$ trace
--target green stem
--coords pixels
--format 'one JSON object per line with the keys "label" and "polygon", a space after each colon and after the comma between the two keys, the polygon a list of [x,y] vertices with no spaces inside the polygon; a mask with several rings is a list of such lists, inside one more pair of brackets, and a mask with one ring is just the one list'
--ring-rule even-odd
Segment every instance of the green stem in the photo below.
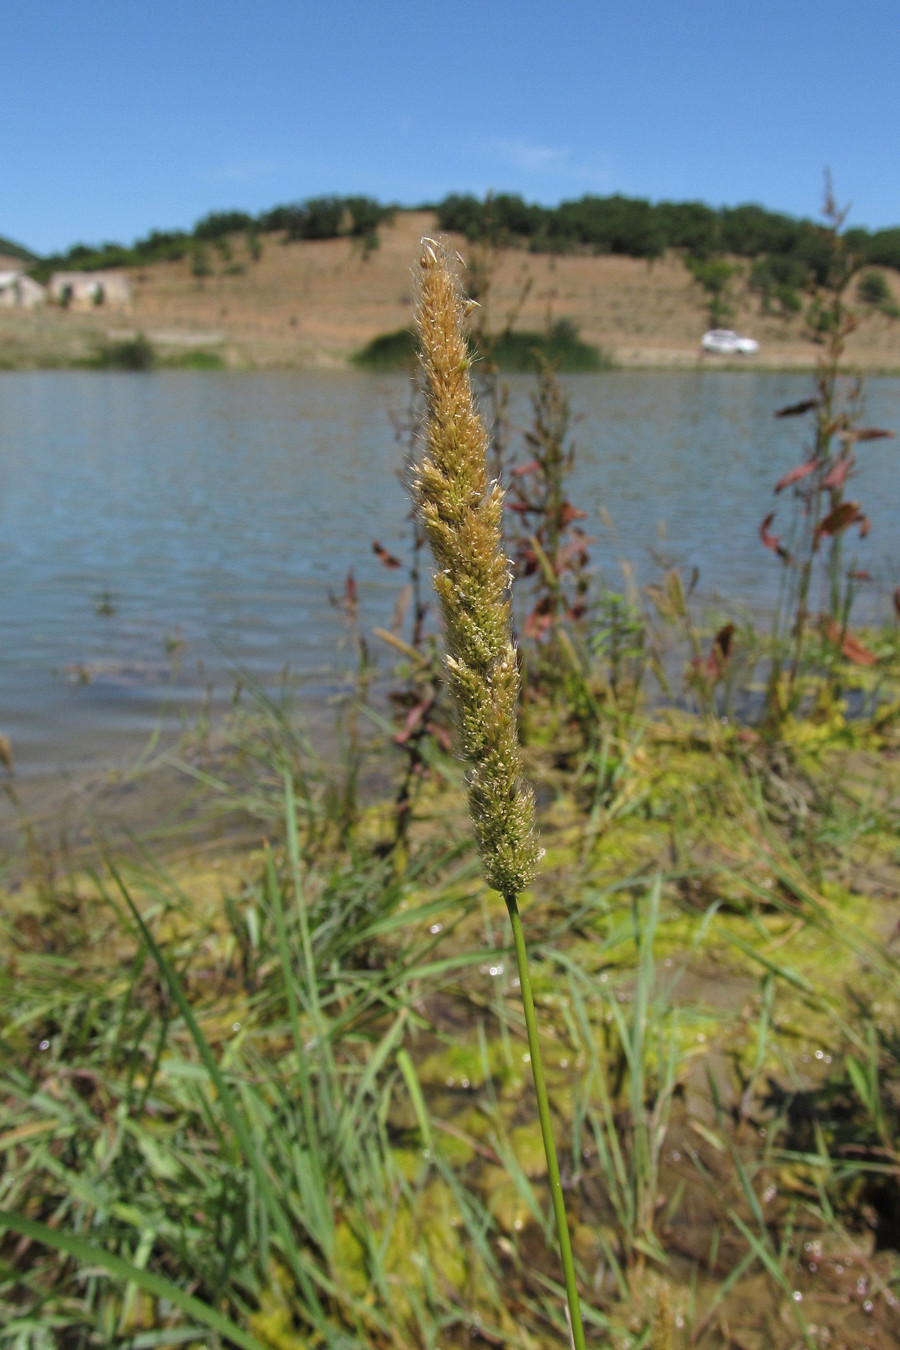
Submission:
{"label": "green stem", "polygon": [[574,1350],[585,1350],[585,1342],[571,1246],[555,1144],[553,1137],[549,1103],[541,1059],[537,1025],[528,969],[524,937],[516,896],[504,896],[513,932],[522,1000],[525,1016],[529,1051],[558,1238],[559,1251],[564,1272],[570,1319],[570,1328]]}

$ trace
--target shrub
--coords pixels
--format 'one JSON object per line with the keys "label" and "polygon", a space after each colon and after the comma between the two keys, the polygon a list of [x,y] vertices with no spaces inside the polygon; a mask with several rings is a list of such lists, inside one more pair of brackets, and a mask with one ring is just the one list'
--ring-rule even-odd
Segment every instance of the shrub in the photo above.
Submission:
{"label": "shrub", "polygon": [[461,233],[471,240],[479,239],[483,233],[484,219],[484,204],[471,194],[449,194],[437,207],[438,226],[441,230]]}
{"label": "shrub", "polygon": [[177,261],[183,258],[188,251],[190,236],[182,231],[161,231],[153,230],[145,239],[136,241],[133,249],[136,259],[143,261]]}
{"label": "shrub", "polygon": [[843,266],[848,252],[843,248],[836,253],[826,231],[820,227],[811,224],[798,235],[792,255],[806,265],[816,286],[828,288],[840,284],[840,279],[835,270]]}
{"label": "shrub", "polygon": [[770,313],[773,302],[777,303],[783,317],[799,312],[802,308],[802,301],[798,292],[807,288],[811,280],[809,268],[801,259],[783,255],[767,255],[755,261],[748,279],[748,288],[760,295],[762,312]]}
{"label": "shrub", "polygon": [[299,233],[300,225],[305,209],[299,204],[278,205],[267,212],[261,214],[257,222],[257,226],[262,232],[269,233],[284,231],[291,238],[301,237]]}
{"label": "shrub", "polygon": [[548,212],[542,206],[526,204],[520,195],[503,193],[492,198],[490,203],[493,217],[498,227],[511,236],[531,238],[541,227]]}
{"label": "shrub", "polygon": [[[350,217],[349,233],[352,237],[365,239],[368,247],[377,246],[377,227],[383,222],[393,217],[394,211],[392,207],[381,206],[375,199],[364,196],[352,196],[344,199],[344,206]],[[370,239],[375,235],[375,243]]]}
{"label": "shrub", "polygon": [[222,238],[226,235],[246,230],[253,226],[253,218],[248,213],[236,210],[228,211],[211,212],[196,223],[193,233],[196,239],[212,242]]}
{"label": "shrub", "polygon": [[202,244],[194,247],[192,254],[191,271],[193,276],[200,281],[211,275],[213,270],[209,258],[208,250]]}
{"label": "shrub", "polygon": [[93,363],[98,368],[138,372],[151,370],[156,362],[154,347],[144,333],[138,333],[135,338],[102,346]]}
{"label": "shrub", "polygon": [[780,214],[770,212],[755,204],[746,204],[733,208],[725,208],[720,213],[720,229],[719,248],[723,251],[743,256],[754,257],[764,253],[783,254],[794,252],[806,224]]}
{"label": "shrub", "polygon": [[492,346],[491,357],[501,372],[530,372],[539,370],[548,363],[558,370],[568,372],[594,372],[611,368],[612,363],[609,357],[598,348],[581,340],[576,327],[570,320],[562,319],[555,324],[548,334],[528,331],[502,333]]}
{"label": "shrub", "polygon": [[784,317],[801,312],[803,305],[802,297],[789,285],[783,284],[775,287],[773,294]]}
{"label": "shrub", "polygon": [[391,370],[410,369],[415,365],[417,358],[417,349],[416,338],[411,330],[406,328],[380,335],[373,339],[352,358],[354,364],[362,368],[382,371]]}
{"label": "shrub", "polygon": [[661,256],[665,249],[667,242],[654,210],[646,200],[630,199],[617,195],[609,198],[584,197],[576,202],[563,202],[553,216],[559,220],[560,234],[575,237],[582,243],[592,246],[595,252],[612,253],[651,258]]}
{"label": "shrub", "polygon": [[816,342],[822,342],[825,336],[832,332],[834,328],[834,316],[832,308],[818,297],[813,299],[808,307],[805,318],[808,331],[812,340]]}
{"label": "shrub", "polygon": [[878,231],[869,237],[864,253],[865,261],[871,265],[890,267],[900,271],[900,226]]}
{"label": "shrub", "polygon": [[857,294],[860,301],[871,306],[880,307],[892,299],[890,290],[883,272],[872,271],[864,274],[860,279],[857,286]]}
{"label": "shrub", "polygon": [[701,202],[676,203],[664,202],[655,207],[655,214],[665,237],[667,246],[686,249],[691,255],[699,259],[706,259],[718,247],[719,229],[718,213]]}
{"label": "shrub", "polygon": [[[548,362],[556,369],[566,372],[596,372],[612,368],[612,361],[601,349],[580,340],[576,327],[569,320],[563,319],[555,324],[548,334],[531,331],[504,332],[491,344],[490,358],[500,371],[510,373],[535,371]],[[381,371],[410,369],[415,365],[417,348],[413,333],[407,329],[401,329],[375,338],[353,357],[353,363],[362,368]]]}
{"label": "shrub", "polygon": [[288,231],[289,238],[296,239],[319,240],[335,238],[340,234],[344,213],[344,204],[340,198],[333,196],[327,196],[307,200],[302,212]]}

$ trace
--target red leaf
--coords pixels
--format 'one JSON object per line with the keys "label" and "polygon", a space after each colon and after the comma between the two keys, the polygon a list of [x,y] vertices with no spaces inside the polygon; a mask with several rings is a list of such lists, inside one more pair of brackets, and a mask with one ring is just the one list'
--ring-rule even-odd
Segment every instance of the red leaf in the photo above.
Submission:
{"label": "red leaf", "polygon": [[774,518],[774,512],[770,512],[765,518],[760,527],[760,533],[761,539],[764,545],[771,550],[777,552],[779,542],[778,538],[771,535],[769,528]]}
{"label": "red leaf", "polygon": [[429,723],[429,729],[434,736],[438,743],[445,752],[450,752],[452,748],[452,739],[449,730],[443,727],[438,726],[436,727]]}
{"label": "red leaf", "polygon": [[858,520],[867,521],[861,512],[859,503],[851,502],[843,502],[838,505],[821,520],[814,533],[813,548],[817,547],[823,536],[833,536],[845,529]]}
{"label": "red leaf", "polygon": [[549,631],[553,620],[554,608],[554,598],[546,595],[541,597],[526,619],[524,630],[526,636],[539,639]]}
{"label": "red leaf", "polygon": [[393,738],[395,743],[400,746],[404,745],[422,728],[427,714],[430,710],[434,702],[434,695],[429,693],[424,696],[409,712],[402,729]]}
{"label": "red leaf", "polygon": [[512,511],[523,514],[536,509],[527,502],[519,501],[512,502],[507,500],[505,504],[506,509]]}
{"label": "red leaf", "polygon": [[538,614],[537,611],[532,611],[527,618],[524,627],[524,635],[530,638],[540,639],[547,633],[551,625],[551,617],[547,614]]}
{"label": "red leaf", "polygon": [[893,593],[892,599],[894,608],[899,619],[900,617],[900,586],[898,586]]}
{"label": "red leaf", "polygon": [[729,622],[714,637],[711,649],[705,660],[695,658],[693,664],[698,671],[703,673],[710,682],[715,683],[719,681],[725,673],[730,657],[735,625]]}
{"label": "red leaf", "polygon": [[762,739],[759,733],[751,728],[742,728],[737,731],[736,736],[737,741],[743,744],[758,744]]}
{"label": "red leaf", "polygon": [[799,481],[814,471],[819,465],[819,461],[814,458],[792,469],[778,481],[774,489],[775,494],[779,493],[785,488]]}
{"label": "red leaf", "polygon": [[869,581],[872,579],[870,573],[865,570],[852,570],[848,572],[848,577],[853,580],[860,581]]}
{"label": "red leaf", "polygon": [[541,467],[538,459],[533,459],[523,465],[513,467],[511,472],[513,476],[519,476],[532,474],[538,472]]}
{"label": "red leaf", "polygon": [[517,555],[516,559],[519,569],[524,576],[530,576],[534,574],[538,567],[538,557],[535,551],[530,548],[523,548]]}
{"label": "red leaf", "polygon": [[353,570],[351,567],[348,571],[345,583],[344,599],[347,604],[352,605],[356,603],[358,596],[358,591]]}
{"label": "red leaf", "polygon": [[400,568],[402,564],[397,558],[392,555],[377,540],[372,543],[373,552],[382,564],[389,569],[396,569]]}
{"label": "red leaf", "polygon": [[873,428],[851,428],[847,434],[847,438],[857,442],[868,441],[885,438],[892,438],[897,434],[893,431]]}
{"label": "red leaf", "polygon": [[845,458],[838,460],[823,480],[823,487],[830,488],[842,488],[844,485],[853,463],[853,458]]}
{"label": "red leaf", "polygon": [[849,633],[847,633],[841,648],[842,655],[848,660],[853,662],[854,666],[875,666],[878,657]]}
{"label": "red leaf", "polygon": [[576,519],[586,519],[586,513],[574,507],[567,501],[562,503],[560,511],[560,525],[563,529]]}
{"label": "red leaf", "polygon": [[842,632],[832,619],[826,629],[828,640],[835,645],[839,644],[842,655],[853,664],[871,666],[877,662],[877,656],[860,642],[853,635],[846,631]]}
{"label": "red leaf", "polygon": [[585,567],[589,560],[589,554],[584,541],[584,537],[580,536],[559,548],[555,560],[555,569],[558,575],[578,567]]}
{"label": "red leaf", "polygon": [[871,523],[868,517],[864,516],[860,516],[860,538],[865,538],[871,530]]}
{"label": "red leaf", "polygon": [[771,534],[769,529],[775,513],[771,511],[760,525],[760,535],[763,545],[775,553],[784,561],[790,561],[790,556],[788,552],[781,544],[779,538]]}
{"label": "red leaf", "polygon": [[777,418],[802,415],[818,406],[818,399],[814,398],[810,398],[794,404],[786,406],[776,411],[774,415]]}

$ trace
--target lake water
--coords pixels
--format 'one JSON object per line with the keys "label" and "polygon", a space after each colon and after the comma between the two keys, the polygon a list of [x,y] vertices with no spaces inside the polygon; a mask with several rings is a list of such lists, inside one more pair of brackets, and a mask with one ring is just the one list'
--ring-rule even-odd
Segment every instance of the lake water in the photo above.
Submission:
{"label": "lake water", "polygon": [[[390,414],[406,407],[408,380],[355,374],[40,373],[0,374],[0,720],[23,774],[113,762],[131,752],[156,726],[174,727],[213,690],[213,700],[227,701],[239,669],[271,687],[285,668],[299,676],[314,704],[337,690],[350,658],[340,617],[328,597],[342,592],[349,567],[355,572],[364,629],[388,623],[401,574],[384,570],[370,550],[373,539],[405,558],[408,506],[396,474],[400,459]],[[701,594],[760,612],[775,604],[780,568],[757,535],[777,477],[807,456],[806,424],[797,419],[774,421],[773,410],[810,394],[809,376],[697,371],[573,376],[564,381],[577,415],[578,462],[570,497],[587,512],[596,561],[610,585],[621,587],[620,553],[644,582],[660,572],[651,547],[699,574]],[[878,441],[859,447],[860,472],[851,492],[872,518],[871,536],[852,550],[874,579],[860,600],[859,617],[887,617],[900,570],[897,441]],[[900,380],[886,377],[868,382],[866,423],[900,429]],[[527,422],[529,379],[511,379],[513,419]],[[601,507],[614,519],[617,542],[600,525]],[[790,502],[782,500],[778,519],[786,524]]]}

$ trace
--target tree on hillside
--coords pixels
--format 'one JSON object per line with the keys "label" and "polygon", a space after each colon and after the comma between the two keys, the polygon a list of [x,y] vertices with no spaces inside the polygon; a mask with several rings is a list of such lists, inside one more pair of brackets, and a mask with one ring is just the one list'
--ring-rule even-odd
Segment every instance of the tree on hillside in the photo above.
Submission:
{"label": "tree on hillside", "polygon": [[690,272],[706,294],[708,306],[708,321],[711,328],[721,327],[732,315],[729,293],[730,281],[740,270],[738,266],[721,257],[702,261],[694,258],[687,258],[685,262]]}
{"label": "tree on hillside", "polygon": [[241,210],[211,212],[196,223],[193,233],[196,239],[213,242],[229,234],[245,231],[253,226],[253,217]]}

